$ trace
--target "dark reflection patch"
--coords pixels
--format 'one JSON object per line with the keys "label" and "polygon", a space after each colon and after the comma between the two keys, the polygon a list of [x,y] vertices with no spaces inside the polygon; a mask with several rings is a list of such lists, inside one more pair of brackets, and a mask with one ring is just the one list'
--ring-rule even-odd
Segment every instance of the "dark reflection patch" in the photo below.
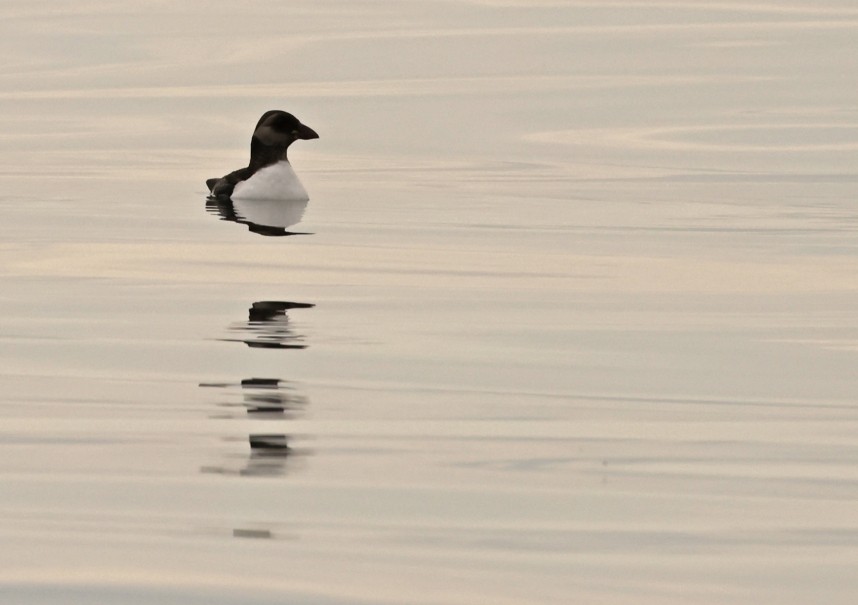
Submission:
{"label": "dark reflection patch", "polygon": [[252,348],[275,349],[304,349],[308,346],[305,342],[305,336],[298,331],[292,322],[288,312],[297,309],[308,309],[314,307],[314,304],[282,301],[261,301],[253,303],[248,312],[248,320],[244,322],[236,322],[229,327],[230,331],[239,333],[243,338],[222,338],[221,340],[231,342],[242,342]]}

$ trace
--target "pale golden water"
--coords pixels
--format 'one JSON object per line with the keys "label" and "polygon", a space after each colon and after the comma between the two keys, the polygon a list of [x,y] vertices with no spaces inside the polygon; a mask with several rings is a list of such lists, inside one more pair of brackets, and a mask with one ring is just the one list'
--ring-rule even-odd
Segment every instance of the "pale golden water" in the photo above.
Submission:
{"label": "pale golden water", "polygon": [[[858,536],[858,318],[858,100],[851,82],[858,69],[858,9],[850,2],[475,2],[454,1],[187,3],[5,3],[0,10],[0,172],[0,479],[0,603],[245,604],[852,603],[857,592]],[[291,207],[206,205],[204,180],[241,166],[258,115],[274,107],[291,111],[322,135],[289,151],[312,201]]]}

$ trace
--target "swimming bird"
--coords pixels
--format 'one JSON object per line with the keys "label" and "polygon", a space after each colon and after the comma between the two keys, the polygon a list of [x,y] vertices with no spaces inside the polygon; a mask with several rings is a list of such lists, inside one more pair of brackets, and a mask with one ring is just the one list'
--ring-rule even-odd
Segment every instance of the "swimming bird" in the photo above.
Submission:
{"label": "swimming bird", "polygon": [[287,158],[288,147],[296,140],[306,140],[319,138],[318,134],[311,128],[303,124],[292,114],[279,110],[272,110],[264,113],[257,123],[252,136],[250,160],[248,166],[234,171],[220,178],[213,178],[206,181],[212,198],[225,199],[304,200],[309,200],[308,194],[299,180]]}

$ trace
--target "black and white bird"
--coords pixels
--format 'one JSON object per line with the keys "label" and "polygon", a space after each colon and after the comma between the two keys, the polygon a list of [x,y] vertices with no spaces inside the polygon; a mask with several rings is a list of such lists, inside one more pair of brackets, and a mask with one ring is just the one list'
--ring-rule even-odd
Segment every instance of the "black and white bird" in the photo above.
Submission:
{"label": "black and white bird", "polygon": [[251,141],[251,152],[248,166],[234,171],[220,178],[213,178],[206,181],[211,197],[219,199],[308,200],[308,194],[299,180],[287,158],[288,147],[296,140],[306,140],[319,138],[318,134],[311,128],[303,124],[291,114],[280,110],[271,110],[263,114],[256,125]]}

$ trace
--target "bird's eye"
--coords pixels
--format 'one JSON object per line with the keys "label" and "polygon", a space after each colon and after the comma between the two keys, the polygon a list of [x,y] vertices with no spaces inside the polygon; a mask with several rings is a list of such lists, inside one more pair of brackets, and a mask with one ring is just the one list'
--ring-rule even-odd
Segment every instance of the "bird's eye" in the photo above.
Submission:
{"label": "bird's eye", "polygon": [[290,133],[294,136],[297,136],[298,132],[297,130],[294,130]]}

